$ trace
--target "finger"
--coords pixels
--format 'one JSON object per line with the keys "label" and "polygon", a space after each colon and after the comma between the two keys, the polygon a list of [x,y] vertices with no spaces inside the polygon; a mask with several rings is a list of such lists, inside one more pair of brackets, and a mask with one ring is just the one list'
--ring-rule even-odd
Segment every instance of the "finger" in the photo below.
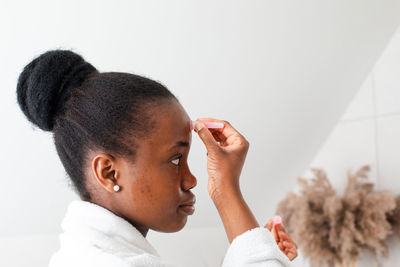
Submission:
{"label": "finger", "polygon": [[218,146],[217,142],[211,133],[205,125],[201,122],[196,122],[194,126],[195,132],[197,132],[197,133],[205,145],[208,152],[213,150]]}
{"label": "finger", "polygon": [[288,250],[290,251],[286,254],[287,256],[290,260],[290,261],[294,260],[297,256],[297,251],[295,250]]}
{"label": "finger", "polygon": [[284,241],[282,242],[284,247],[287,249],[289,249],[294,248],[294,244],[286,241]]}
{"label": "finger", "polygon": [[220,142],[221,146],[222,145],[224,144],[226,140],[225,136],[223,136],[220,132],[216,132],[211,129],[209,129],[209,130],[217,142]]}
{"label": "finger", "polygon": [[280,240],[290,242],[288,243],[292,243],[296,246],[295,242],[294,242],[288,234],[283,232],[278,232],[280,239]]}
{"label": "finger", "polygon": [[278,234],[280,238],[280,240],[283,240],[291,242],[292,241],[290,237],[284,232],[280,231],[278,231]]}
{"label": "finger", "polygon": [[276,241],[277,244],[278,242],[279,244],[280,240],[278,233],[275,226],[274,228],[273,226],[273,231],[274,237]]}
{"label": "finger", "polygon": [[273,223],[272,219],[269,219],[268,223],[265,225],[265,229],[266,227],[270,232],[272,229]]}
{"label": "finger", "polygon": [[291,261],[295,258],[297,257],[297,251],[294,249],[284,249],[284,251],[283,251],[286,256],[287,256],[290,261]]}
{"label": "finger", "polygon": [[276,226],[279,226],[279,224],[274,224],[276,225],[273,225],[272,229],[274,229],[274,236],[277,243],[281,241],[280,237],[279,236],[280,228]]}
{"label": "finger", "polygon": [[284,252],[284,247],[281,241],[280,243],[279,241],[278,246],[282,252],[283,250]]}
{"label": "finger", "polygon": [[282,225],[280,224],[275,224],[275,227],[279,233],[279,230],[281,232],[285,232],[285,231]]}
{"label": "finger", "polygon": [[210,128],[210,131],[219,132],[224,136],[227,141],[230,137],[241,136],[241,134],[227,121],[219,120],[212,118],[199,118],[196,120],[201,121],[205,121],[218,122],[223,124],[225,126],[222,128]]}
{"label": "finger", "polygon": [[275,229],[277,232],[280,239],[281,240],[293,241],[291,239],[286,233],[282,225],[281,224],[277,224],[276,226],[275,224]]}
{"label": "finger", "polygon": [[220,132],[218,131],[214,131],[214,129],[210,128],[209,129],[209,130],[217,141],[221,143],[222,146],[224,146],[227,138]]}

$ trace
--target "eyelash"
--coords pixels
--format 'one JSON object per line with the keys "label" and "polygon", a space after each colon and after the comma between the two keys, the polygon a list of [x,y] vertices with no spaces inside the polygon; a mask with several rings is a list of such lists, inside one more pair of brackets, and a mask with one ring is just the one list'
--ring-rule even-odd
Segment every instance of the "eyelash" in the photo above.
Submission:
{"label": "eyelash", "polygon": [[181,157],[182,159],[182,154],[179,154],[179,156],[173,159],[171,162],[175,160],[179,160],[179,163],[177,164],[173,163],[174,165],[179,166],[180,165]]}

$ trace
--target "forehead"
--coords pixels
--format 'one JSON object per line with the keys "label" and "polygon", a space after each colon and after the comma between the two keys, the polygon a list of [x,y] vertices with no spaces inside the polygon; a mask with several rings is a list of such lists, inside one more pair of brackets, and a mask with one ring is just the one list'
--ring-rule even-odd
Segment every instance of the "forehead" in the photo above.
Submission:
{"label": "forehead", "polygon": [[176,143],[180,141],[190,142],[191,140],[190,119],[186,112],[180,104],[175,100],[170,100],[163,104],[158,107],[152,115],[152,118],[155,122],[155,128],[154,128],[150,138],[148,140],[150,143],[166,150]]}

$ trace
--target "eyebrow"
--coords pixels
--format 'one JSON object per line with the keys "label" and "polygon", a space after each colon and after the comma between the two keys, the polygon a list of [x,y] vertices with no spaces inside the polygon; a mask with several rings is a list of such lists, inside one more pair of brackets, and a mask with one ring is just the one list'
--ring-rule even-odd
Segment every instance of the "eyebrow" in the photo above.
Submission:
{"label": "eyebrow", "polygon": [[178,141],[177,143],[168,149],[168,151],[169,151],[177,147],[187,147],[189,146],[189,142],[183,141]]}

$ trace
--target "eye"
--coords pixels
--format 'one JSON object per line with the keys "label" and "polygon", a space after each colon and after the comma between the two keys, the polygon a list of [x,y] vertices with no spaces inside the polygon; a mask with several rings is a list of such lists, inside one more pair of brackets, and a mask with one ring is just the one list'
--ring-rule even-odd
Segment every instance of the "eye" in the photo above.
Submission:
{"label": "eye", "polygon": [[171,161],[173,164],[179,166],[180,160],[182,156],[182,154],[179,155],[179,156],[172,160]]}

